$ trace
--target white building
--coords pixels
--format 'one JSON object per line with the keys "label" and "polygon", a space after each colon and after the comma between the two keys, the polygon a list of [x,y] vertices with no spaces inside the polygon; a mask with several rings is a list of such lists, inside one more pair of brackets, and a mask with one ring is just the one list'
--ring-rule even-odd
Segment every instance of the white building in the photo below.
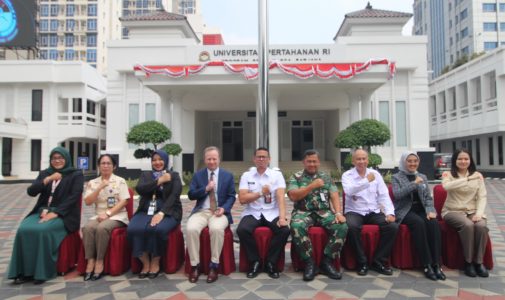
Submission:
{"label": "white building", "polygon": [[490,175],[504,176],[504,148],[505,126],[505,48],[500,48],[469,62],[464,65],[441,76],[432,81],[429,88],[430,98],[430,105],[431,127],[430,139],[437,152],[452,152],[458,148],[468,148],[472,153],[478,169]]}
{"label": "white building", "polygon": [[[392,169],[405,149],[419,151],[427,165],[431,165],[433,149],[429,144],[428,80],[426,60],[426,36],[402,36],[400,32],[412,14],[379,10],[368,8],[347,15],[336,36],[334,44],[314,45],[270,45],[270,60],[278,62],[278,66],[270,71],[269,144],[273,165],[277,166],[280,161],[299,160],[304,149],[315,148],[321,152],[323,160],[335,161],[339,166],[341,153],[333,144],[337,133],[355,121],[365,118],[374,118],[384,121],[392,130],[392,140],[376,150],[383,156],[383,167]],[[125,134],[131,126],[149,119],[155,119],[167,124],[174,134],[171,142],[180,143],[184,153],[174,159],[175,170],[193,170],[201,164],[203,147],[214,145],[221,147],[224,161],[249,160],[257,144],[258,112],[257,80],[247,80],[243,74],[235,74],[245,67],[245,75],[254,73],[257,62],[256,46],[203,46],[184,16],[165,13],[132,17],[123,19],[123,26],[129,28],[130,39],[110,41],[109,48],[107,112],[107,152],[119,154],[119,166],[130,168],[149,168],[148,160],[140,161],[133,157],[134,148],[126,143]],[[301,68],[308,67],[308,72],[330,65],[344,69],[336,72],[350,77],[345,80],[337,78],[322,79],[325,71],[305,79],[294,76],[293,72],[301,76]],[[360,69],[361,64],[372,61],[384,63]],[[392,67],[396,66],[394,77],[390,79]]]}
{"label": "white building", "polygon": [[34,179],[40,170],[48,167],[50,150],[56,146],[63,146],[70,150],[75,166],[78,157],[88,157],[89,172],[96,170],[96,159],[99,153],[99,149],[104,148],[106,112],[105,105],[106,81],[93,67],[81,62],[32,61],[0,61],[0,139],[0,165],[2,165],[2,174],[21,179]]}
{"label": "white building", "polygon": [[444,66],[451,65],[463,56],[484,51],[491,51],[505,44],[505,2],[494,0],[474,0],[470,1],[454,0],[414,0],[414,34],[429,35],[428,60],[430,69],[434,71],[434,77],[439,75]]}

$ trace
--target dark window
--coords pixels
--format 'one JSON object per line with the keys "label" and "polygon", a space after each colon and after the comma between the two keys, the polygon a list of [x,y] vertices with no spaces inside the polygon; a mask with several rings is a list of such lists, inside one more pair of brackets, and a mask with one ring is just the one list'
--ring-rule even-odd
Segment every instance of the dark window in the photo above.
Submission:
{"label": "dark window", "polygon": [[231,122],[229,121],[224,121],[223,123],[223,127],[231,127]]}
{"label": "dark window", "polygon": [[476,141],[476,164],[479,165],[481,164],[481,160],[480,145],[480,139],[477,138]]}
{"label": "dark window", "polygon": [[256,117],[256,112],[250,111],[247,112],[247,117],[252,117],[252,118]]}
{"label": "dark window", "polygon": [[242,122],[240,121],[234,121],[234,127],[242,127]]}
{"label": "dark window", "polygon": [[41,167],[41,140],[31,140],[31,171],[40,171]]}
{"label": "dark window", "polygon": [[42,101],[43,91],[41,90],[32,90],[32,121],[42,121]]}
{"label": "dark window", "polygon": [[454,140],[452,143],[452,150],[453,148],[452,152],[455,152],[456,150],[456,143]]}
{"label": "dark window", "polygon": [[498,161],[499,165],[503,165],[503,138],[504,137],[500,136],[498,138]]}
{"label": "dark window", "polygon": [[69,144],[69,150],[71,158],[72,162],[73,161],[74,155],[74,141],[70,141]]}
{"label": "dark window", "polygon": [[278,117],[287,117],[287,112],[285,111],[278,111]]}
{"label": "dark window", "polygon": [[78,142],[77,145],[77,155],[79,156],[83,156],[82,142]]}
{"label": "dark window", "polygon": [[472,140],[468,140],[467,143],[467,148],[471,154],[473,153],[472,144]]}
{"label": "dark window", "polygon": [[96,170],[97,168],[96,169],[97,159],[97,144],[93,144],[92,147],[92,169]]}
{"label": "dark window", "polygon": [[493,142],[493,137],[489,137],[488,140],[489,159],[489,163],[490,165],[494,165],[494,155],[493,147],[494,149]]}

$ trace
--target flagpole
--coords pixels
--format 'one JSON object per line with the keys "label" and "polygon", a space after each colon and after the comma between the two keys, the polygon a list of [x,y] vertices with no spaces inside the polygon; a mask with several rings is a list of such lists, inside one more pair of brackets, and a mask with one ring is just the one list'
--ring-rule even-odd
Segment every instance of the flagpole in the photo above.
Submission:
{"label": "flagpole", "polygon": [[268,148],[269,142],[268,127],[269,129],[268,118],[269,111],[268,108],[268,84],[269,86],[268,77],[269,66],[268,51],[268,0],[258,0],[259,4],[258,13],[259,32],[258,48],[259,46],[258,57],[258,74],[259,82],[258,87],[259,109],[259,146]]}

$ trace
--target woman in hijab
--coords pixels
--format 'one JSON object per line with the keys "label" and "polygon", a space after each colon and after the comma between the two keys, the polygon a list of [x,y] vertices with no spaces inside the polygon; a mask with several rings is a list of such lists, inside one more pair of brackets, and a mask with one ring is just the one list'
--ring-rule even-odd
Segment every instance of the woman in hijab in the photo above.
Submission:
{"label": "woman in hijab", "polygon": [[57,147],[50,152],[50,164],[48,168],[40,172],[38,176],[27,190],[28,195],[33,197],[39,195],[36,205],[23,221],[18,229],[15,239],[8,274],[8,279],[14,279],[14,284],[20,284],[33,279],[35,284],[40,284],[57,276],[56,265],[60,244],[67,234],[79,230],[80,224],[80,199],[82,194],[84,181],[82,172],[73,168],[69,152],[65,148]]}
{"label": "woman in hijab", "polygon": [[416,251],[423,266],[424,275],[429,279],[434,280],[445,280],[446,277],[441,268],[441,235],[433,200],[427,182],[427,177],[417,171],[419,164],[419,156],[414,152],[409,151],[402,154],[399,164],[399,172],[393,176],[392,185],[393,190],[396,221],[407,225],[410,231],[416,247]]}
{"label": "woman in hijab", "polygon": [[128,222],[128,215],[125,207],[128,202],[130,197],[126,180],[112,173],[116,167],[116,160],[109,154],[103,154],[98,159],[100,177],[89,181],[86,187],[84,197],[84,202],[88,205],[95,204],[95,216],[91,217],[90,221],[83,227],[83,240],[85,253],[85,257],[87,261],[86,271],[84,275],[84,281],[92,280],[93,281],[100,279],[103,275],[105,254],[106,254],[111,234],[114,228],[127,226]]}
{"label": "woman in hijab", "polygon": [[165,252],[166,245],[169,232],[177,226],[181,222],[182,216],[182,208],[180,197],[182,186],[180,177],[178,173],[168,170],[168,154],[164,151],[156,149],[151,158],[152,171],[147,171],[142,173],[136,188],[137,193],[140,195],[139,206],[128,227],[127,232],[128,239],[132,247],[132,255],[140,259],[143,268],[139,274],[139,278],[155,278],[159,275],[160,269],[160,258]]}

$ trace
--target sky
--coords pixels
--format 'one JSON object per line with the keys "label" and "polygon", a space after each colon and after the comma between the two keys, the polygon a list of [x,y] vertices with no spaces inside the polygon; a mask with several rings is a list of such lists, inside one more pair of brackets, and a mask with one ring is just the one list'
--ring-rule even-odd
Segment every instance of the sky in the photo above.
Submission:
{"label": "sky", "polygon": [[[414,0],[289,0],[268,0],[269,28],[269,43],[274,44],[324,44],[333,43],[333,38],[337,32],[344,18],[345,14],[366,8],[367,1],[376,9],[388,10],[412,13]],[[204,20],[209,28],[219,28],[227,45],[242,44],[258,44],[258,0],[201,0],[201,9]],[[413,22],[411,18],[402,32],[406,35],[410,35]]]}

